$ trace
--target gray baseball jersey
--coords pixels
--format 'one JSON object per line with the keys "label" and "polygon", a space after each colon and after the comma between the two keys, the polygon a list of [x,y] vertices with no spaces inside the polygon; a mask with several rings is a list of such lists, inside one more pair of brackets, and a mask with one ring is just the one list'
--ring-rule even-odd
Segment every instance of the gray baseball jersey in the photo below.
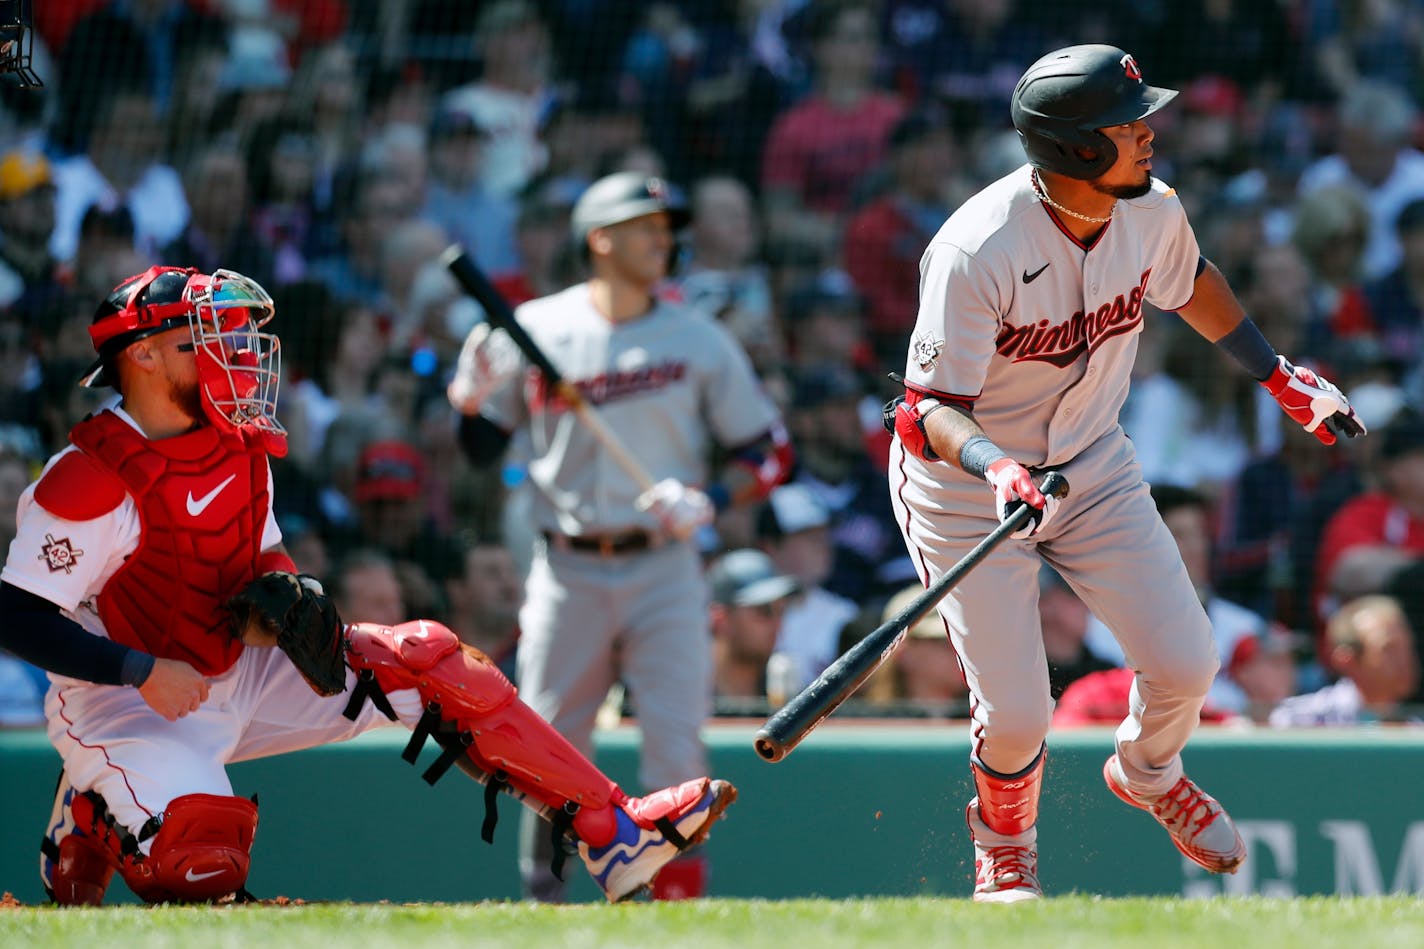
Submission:
{"label": "gray baseball jersey", "polygon": [[[692,310],[661,301],[649,315],[622,323],[613,323],[593,308],[586,283],[522,305],[515,312],[520,323],[570,383],[578,388],[624,445],[628,446],[655,481],[671,477],[690,485],[705,486],[710,442],[733,447],[753,440],[777,424],[778,412],[765,394],[743,349],[720,324]],[[480,412],[507,431],[527,428],[532,440],[529,473],[536,490],[533,512],[536,527],[573,535],[602,533],[633,528],[656,529],[656,518],[634,506],[641,489],[612,459],[583,424],[543,384],[543,379],[526,364],[520,379],[491,395]]]}
{"label": "gray baseball jersey", "polygon": [[1168,311],[1190,301],[1199,255],[1196,241],[1176,194],[1155,178],[1148,196],[1119,203],[1112,220],[1091,249],[1085,248],[1040,204],[1026,165],[975,195],[940,228],[921,260],[920,308],[906,371],[906,380],[929,389],[975,400],[975,417],[992,440],[1023,465],[1054,465],[1070,459],[1117,425],[1138,344],[1144,299]]}
{"label": "gray baseball jersey", "polygon": [[[645,787],[663,787],[705,774],[707,761],[698,731],[711,711],[711,645],[707,622],[707,595],[699,553],[692,544],[669,542],[624,554],[608,554],[537,543],[521,613],[516,682],[526,701],[588,755],[597,711],[614,682],[623,681],[637,710],[642,736],[640,779]],[[779,424],[779,416],[738,343],[717,323],[694,311],[664,301],[637,319],[615,323],[594,309],[587,283],[519,306],[515,317],[571,384],[577,388],[655,480],[674,478],[688,485],[705,486],[712,443],[728,447],[750,443]],[[488,398],[480,412],[503,429],[527,433],[534,528],[569,536],[605,535],[640,529],[659,534],[655,518],[635,505],[641,490],[525,360],[524,371]],[[549,870],[548,833],[530,818],[525,820],[521,837],[521,869],[528,893],[551,899],[561,890]]]}
{"label": "gray baseball jersey", "polygon": [[[1155,178],[1145,197],[1118,201],[1111,220],[1091,245],[1083,245],[1035,195],[1027,164],[972,197],[942,226],[922,257],[919,311],[905,374],[910,385],[973,404],[974,416],[994,442],[1025,466],[1061,469],[1072,492],[1039,535],[1001,544],[939,604],[971,690],[976,754],[988,767],[1009,775],[1031,763],[1047,733],[1052,707],[1036,602],[1039,558],[1053,564],[1099,618],[1118,636],[1130,664],[1138,670],[1130,716],[1119,731],[1119,758],[1135,791],[1164,791],[1182,774],[1178,753],[1190,734],[1217,663],[1210,628],[1169,531],[1161,522],[1117,416],[1126,397],[1145,301],[1169,311],[1190,301],[1199,259],[1198,245],[1175,193]],[[890,462],[890,488],[908,548],[928,583],[944,573],[996,524],[992,492],[984,482],[951,465],[912,457],[896,441]]]}

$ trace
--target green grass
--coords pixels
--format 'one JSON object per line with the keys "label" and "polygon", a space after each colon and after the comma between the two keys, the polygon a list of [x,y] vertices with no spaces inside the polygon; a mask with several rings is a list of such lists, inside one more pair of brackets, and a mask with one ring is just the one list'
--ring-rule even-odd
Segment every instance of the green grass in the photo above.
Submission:
{"label": "green grass", "polygon": [[0,908],[0,946],[123,947],[263,947],[488,946],[564,949],[713,949],[820,949],[824,947],[928,947],[1092,949],[1183,947],[1194,949],[1424,946],[1424,904],[1416,897],[1180,900],[1171,898],[1106,899],[1069,895],[1030,905],[986,906],[942,898],[778,901],[709,900],[684,903],[548,906],[519,903],[451,904],[313,904],[294,906],[138,907],[68,910],[40,907]]}

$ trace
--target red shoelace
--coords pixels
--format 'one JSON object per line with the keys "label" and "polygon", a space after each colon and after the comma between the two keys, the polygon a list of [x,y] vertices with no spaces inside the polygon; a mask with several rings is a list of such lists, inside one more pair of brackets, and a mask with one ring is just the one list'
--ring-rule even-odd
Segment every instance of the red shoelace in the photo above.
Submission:
{"label": "red shoelace", "polygon": [[1151,805],[1152,812],[1161,821],[1183,836],[1189,835],[1193,838],[1212,822],[1220,811],[1219,805],[1188,779],[1183,776],[1170,791]]}
{"label": "red shoelace", "polygon": [[[976,876],[980,885],[991,883],[1001,890],[1025,886],[1036,887],[1036,852],[1027,847],[1011,845],[984,847],[985,859],[976,864]],[[1016,880],[1005,881],[1004,878],[1011,875],[1017,876]]]}

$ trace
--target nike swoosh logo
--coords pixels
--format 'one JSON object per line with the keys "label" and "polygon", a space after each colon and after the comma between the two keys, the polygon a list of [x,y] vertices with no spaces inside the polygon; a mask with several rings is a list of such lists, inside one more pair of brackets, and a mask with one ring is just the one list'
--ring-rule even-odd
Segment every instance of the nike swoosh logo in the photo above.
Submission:
{"label": "nike swoosh logo", "polygon": [[220,875],[228,871],[222,869],[214,871],[198,874],[189,869],[185,873],[185,879],[190,882],[196,882]]}
{"label": "nike swoosh logo", "polygon": [[186,501],[186,508],[190,516],[196,517],[200,515],[224,489],[228,485],[235,479],[236,475],[232,474],[200,499],[195,499],[192,494],[191,489],[188,493]]}
{"label": "nike swoosh logo", "polygon": [[1036,271],[1031,274],[1026,270],[1022,273],[1022,279],[1024,284],[1028,284],[1032,282],[1050,266],[1051,262],[1044,265]]}

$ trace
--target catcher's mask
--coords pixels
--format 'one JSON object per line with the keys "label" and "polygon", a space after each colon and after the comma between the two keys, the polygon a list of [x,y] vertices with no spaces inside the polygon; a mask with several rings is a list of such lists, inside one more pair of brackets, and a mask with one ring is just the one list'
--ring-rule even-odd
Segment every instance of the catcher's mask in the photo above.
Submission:
{"label": "catcher's mask", "polygon": [[259,331],[275,315],[272,298],[255,280],[221,268],[209,276],[191,268],[155,266],[120,283],[100,305],[88,332],[99,356],[81,381],[84,386],[116,385],[117,379],[111,360],[131,343],[161,332],[186,326],[192,340],[182,347],[194,352],[205,414],[213,425],[224,431],[251,430],[262,434],[272,455],[285,455],[285,429],[275,416],[280,376],[280,342],[274,334]]}
{"label": "catcher's mask", "polygon": [[0,0],[0,79],[23,89],[43,87],[43,83],[32,67],[33,50],[32,9],[32,0]]}

